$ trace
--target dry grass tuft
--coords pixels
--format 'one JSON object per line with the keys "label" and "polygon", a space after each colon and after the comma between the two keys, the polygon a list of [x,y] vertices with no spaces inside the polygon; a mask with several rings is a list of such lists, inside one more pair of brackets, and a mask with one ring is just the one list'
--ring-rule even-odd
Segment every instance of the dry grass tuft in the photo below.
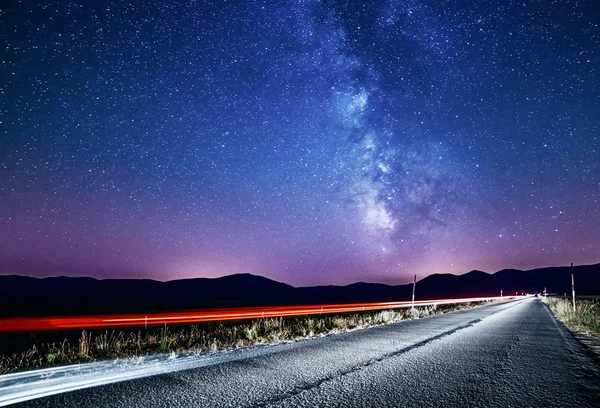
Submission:
{"label": "dry grass tuft", "polygon": [[568,298],[556,298],[552,297],[544,300],[555,316],[569,327],[579,330],[590,332],[595,335],[600,337],[600,299],[576,299],[576,311],[573,310],[572,300]]}
{"label": "dry grass tuft", "polygon": [[157,331],[156,329],[125,333],[105,330],[93,333],[85,330],[81,332],[77,345],[71,345],[66,339],[59,343],[30,344],[25,352],[8,355],[0,355],[0,374],[5,373],[42,367],[113,358],[135,357],[159,353],[203,353],[261,344],[274,343],[369,327],[458,310],[479,304],[459,304],[439,307],[425,307],[412,310],[404,309],[339,315],[307,316],[291,318],[265,318],[242,323],[213,325],[204,327],[193,325],[175,330],[166,326]]}

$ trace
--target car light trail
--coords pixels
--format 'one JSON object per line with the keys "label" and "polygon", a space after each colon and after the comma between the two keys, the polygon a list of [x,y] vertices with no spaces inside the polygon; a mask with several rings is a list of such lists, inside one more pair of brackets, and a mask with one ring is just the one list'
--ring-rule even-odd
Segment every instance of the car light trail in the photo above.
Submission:
{"label": "car light trail", "polygon": [[[279,306],[209,309],[185,312],[171,313],[137,314],[60,317],[42,317],[10,318],[0,319],[0,332],[39,331],[43,330],[118,327],[131,327],[152,325],[192,323],[252,319],[272,317],[283,317],[368,311],[382,310],[400,308],[409,308],[413,305],[409,300],[400,302],[386,302],[364,303],[308,305],[296,306]],[[427,306],[487,301],[516,299],[521,297],[508,297],[485,297],[415,301],[415,306]]]}

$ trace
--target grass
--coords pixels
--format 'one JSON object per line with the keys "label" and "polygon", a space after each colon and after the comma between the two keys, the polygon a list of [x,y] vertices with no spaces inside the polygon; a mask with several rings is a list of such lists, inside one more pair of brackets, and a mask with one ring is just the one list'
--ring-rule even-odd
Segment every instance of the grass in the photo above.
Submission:
{"label": "grass", "polygon": [[263,344],[269,344],[364,328],[463,309],[479,305],[486,302],[471,303],[418,308],[413,311],[405,309],[358,313],[341,315],[307,316],[291,318],[266,318],[240,323],[193,325],[176,328],[165,327],[133,331],[118,331],[113,330],[97,331],[82,331],[77,340],[71,343],[66,339],[59,342],[42,342],[38,336],[34,336],[21,348],[22,352],[0,354],[0,374],[43,367],[117,358],[137,357],[160,353],[205,353]]}
{"label": "grass", "polygon": [[573,309],[572,299],[564,298],[551,297],[544,300],[557,318],[571,329],[588,332],[596,336],[600,336],[600,299],[589,298],[585,299],[576,299],[575,312]]}

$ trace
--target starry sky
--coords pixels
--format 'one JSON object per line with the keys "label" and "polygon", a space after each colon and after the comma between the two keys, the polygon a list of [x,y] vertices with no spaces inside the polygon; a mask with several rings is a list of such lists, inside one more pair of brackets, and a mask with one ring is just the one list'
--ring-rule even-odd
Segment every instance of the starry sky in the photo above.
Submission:
{"label": "starry sky", "polygon": [[6,1],[0,8],[0,274],[91,276],[101,278],[146,278],[166,280],[250,272],[295,285],[340,284],[362,281],[399,284],[431,274],[600,262],[600,6],[593,0],[567,1],[494,0],[270,1]]}

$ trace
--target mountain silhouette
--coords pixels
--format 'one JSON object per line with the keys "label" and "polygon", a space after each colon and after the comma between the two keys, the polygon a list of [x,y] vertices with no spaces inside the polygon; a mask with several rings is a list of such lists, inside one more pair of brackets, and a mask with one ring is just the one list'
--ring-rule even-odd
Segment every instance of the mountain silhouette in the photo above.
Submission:
{"label": "mountain silhouette", "polygon": [[[360,282],[344,286],[295,287],[260,276],[249,274],[235,274],[217,278],[204,278],[186,279],[163,282],[151,280],[119,279],[98,279],[86,277],[60,277],[40,278],[12,275],[0,276],[0,317],[130,313],[143,313],[221,307],[392,301],[411,300],[412,284],[392,286],[384,284]],[[416,300],[487,296],[498,296],[501,289],[506,296],[519,292],[532,293],[540,292],[545,288],[551,293],[563,295],[571,292],[571,267],[549,267],[529,270],[505,269],[492,274],[475,270],[461,275],[445,274],[431,274],[416,283]],[[600,295],[600,264],[578,266],[574,268],[576,288],[579,295]]]}

